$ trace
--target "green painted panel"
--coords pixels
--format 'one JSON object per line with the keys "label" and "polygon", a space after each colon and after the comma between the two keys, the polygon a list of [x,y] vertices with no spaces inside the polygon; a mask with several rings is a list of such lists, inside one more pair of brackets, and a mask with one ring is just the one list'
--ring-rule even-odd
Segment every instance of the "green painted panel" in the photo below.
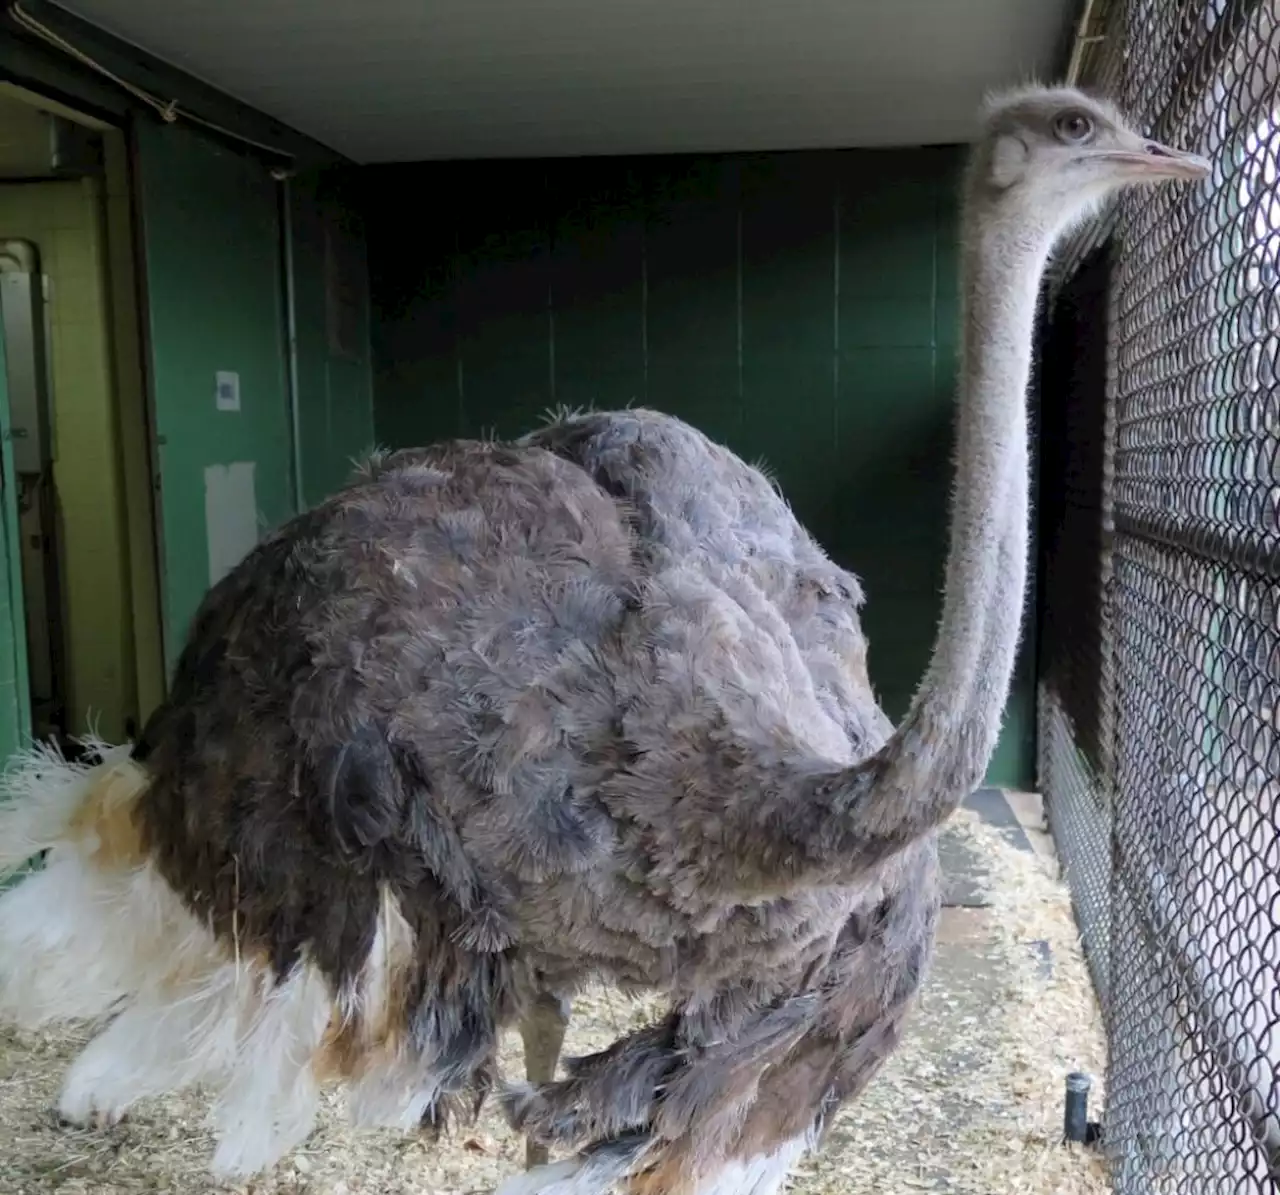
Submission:
{"label": "green painted panel", "polygon": [[555,401],[566,406],[608,409],[644,402],[646,394],[645,353],[645,227],[643,215],[643,175],[625,163],[568,162],[552,173],[548,197],[552,207],[552,297]]}
{"label": "green painted panel", "polygon": [[545,198],[545,173],[540,164],[481,163],[475,167],[475,187],[456,215],[458,253],[455,284],[456,346],[464,436],[516,435],[541,420],[554,402],[550,239]]}
{"label": "green painted panel", "polygon": [[[423,166],[367,168],[360,172],[367,225],[370,277],[378,279],[377,312],[370,331],[376,389],[374,415],[377,441],[385,446],[399,446],[464,435],[457,333],[457,305],[454,290],[458,236],[452,199],[457,189],[444,173],[449,167]],[[433,196],[430,218],[422,218],[420,196]]]}
{"label": "green painted panel", "polygon": [[[687,419],[773,473],[801,518],[832,555],[864,579],[872,680],[889,715],[901,717],[924,671],[940,614],[953,435],[957,305],[956,203],[959,155],[953,150],[890,150],[392,167],[366,173],[374,311],[375,413],[380,436],[397,446],[487,428],[516,433],[532,424],[548,398],[571,405],[619,406],[637,400]],[[1033,695],[1025,655],[989,782],[1022,786],[1032,784]],[[424,221],[418,195],[447,196]]]}
{"label": "green painted panel", "polygon": [[739,176],[735,159],[711,157],[665,159],[646,165],[646,404],[679,413],[714,439],[734,443],[742,431],[738,262],[740,227],[738,212]]}
{"label": "green painted panel", "polygon": [[836,502],[815,531],[831,553],[861,576],[868,598],[862,621],[870,643],[869,666],[880,699],[892,719],[901,717],[926,666],[940,613],[946,541],[946,506],[950,484],[951,410],[949,396],[936,388],[931,350],[892,345],[841,351],[839,362],[839,452],[843,482]]}
{"label": "green painted panel", "polygon": [[0,563],[4,566],[0,580],[0,769],[4,766],[16,750],[30,741],[31,725],[21,561],[16,549],[19,533],[17,496],[11,481],[16,477],[12,454],[12,437],[3,334],[0,334]]}
{"label": "green painted panel", "polygon": [[350,480],[353,459],[363,456],[374,444],[368,281],[363,222],[346,173],[332,170],[300,174],[289,184],[290,254],[292,268],[293,346],[296,387],[296,430],[303,506],[312,506]]}
{"label": "green painted panel", "polygon": [[832,351],[834,326],[836,219],[831,158],[824,155],[758,155],[742,161],[741,238],[742,427],[732,443],[746,459],[760,462],[775,477],[802,518],[814,528],[827,527],[837,518],[845,465],[837,452],[836,366]]}
{"label": "green painted panel", "polygon": [[[228,527],[252,504],[261,530],[276,525],[294,513],[291,427],[286,367],[278,186],[263,165],[208,142],[184,127],[142,121],[135,126],[149,321],[150,381],[159,475],[166,658],[172,668],[191,619],[211,580],[205,473],[210,466],[253,463],[254,493],[238,482],[213,515],[214,525]],[[240,410],[219,410],[215,398],[217,372],[230,371],[239,374]],[[235,544],[245,538],[231,527],[227,539]]]}
{"label": "green painted panel", "polygon": [[935,339],[938,346],[946,346],[953,352],[960,339],[959,248],[956,231],[948,227],[949,221],[944,221],[937,241],[935,263],[936,301],[934,317]]}

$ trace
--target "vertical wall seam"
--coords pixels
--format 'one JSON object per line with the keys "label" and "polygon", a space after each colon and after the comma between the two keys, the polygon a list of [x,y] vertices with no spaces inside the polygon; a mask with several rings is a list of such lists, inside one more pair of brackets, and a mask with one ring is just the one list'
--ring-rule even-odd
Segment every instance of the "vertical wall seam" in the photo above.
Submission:
{"label": "vertical wall seam", "polygon": [[281,215],[281,232],[283,259],[286,349],[286,384],[291,427],[294,514],[301,513],[307,509],[303,472],[304,462],[302,446],[300,405],[301,401],[298,347],[294,239],[292,211],[293,180],[286,178],[277,184]]}
{"label": "vertical wall seam", "polygon": [[465,401],[465,376],[459,305],[460,258],[461,254],[460,237],[455,210],[453,234],[453,252],[450,264],[450,304],[452,308],[452,335],[455,363],[457,437],[464,437],[467,433],[467,425]]}
{"label": "vertical wall seam", "polygon": [[738,425],[740,433],[745,431],[746,417],[744,362],[744,219],[741,174],[737,173],[736,232],[735,254],[736,262],[736,348]]}
{"label": "vertical wall seam", "polygon": [[939,387],[939,237],[941,218],[939,198],[935,191],[933,199],[930,243],[931,253],[931,265],[930,324],[932,332],[930,345],[931,381],[935,395]]}
{"label": "vertical wall seam", "polygon": [[544,235],[547,258],[546,295],[548,326],[549,352],[549,392],[552,403],[556,402],[557,392],[556,367],[556,327],[554,297],[554,253],[555,247],[554,226],[555,222],[551,204],[550,177],[545,166],[542,173],[543,187],[543,213]]}
{"label": "vertical wall seam", "polygon": [[840,422],[840,354],[841,254],[842,219],[841,189],[837,178],[832,197],[833,223],[833,344],[832,371],[833,395],[832,414],[832,433],[837,450],[839,446]]}
{"label": "vertical wall seam", "polygon": [[649,315],[648,233],[650,228],[647,207],[642,209],[641,235],[641,333],[643,396],[644,403],[648,404],[650,400],[650,364],[648,324]]}

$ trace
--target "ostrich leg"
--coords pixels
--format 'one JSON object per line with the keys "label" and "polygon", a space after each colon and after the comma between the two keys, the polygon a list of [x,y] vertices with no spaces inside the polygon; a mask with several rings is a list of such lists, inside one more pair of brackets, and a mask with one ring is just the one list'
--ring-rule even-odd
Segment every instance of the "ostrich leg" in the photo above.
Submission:
{"label": "ostrich leg", "polygon": [[[566,999],[551,992],[542,992],[537,998],[521,1025],[526,1074],[527,1080],[532,1084],[537,1085],[551,1082],[554,1078],[571,1012],[571,1003]],[[548,1163],[548,1149],[544,1146],[531,1140],[526,1142],[526,1170]]]}

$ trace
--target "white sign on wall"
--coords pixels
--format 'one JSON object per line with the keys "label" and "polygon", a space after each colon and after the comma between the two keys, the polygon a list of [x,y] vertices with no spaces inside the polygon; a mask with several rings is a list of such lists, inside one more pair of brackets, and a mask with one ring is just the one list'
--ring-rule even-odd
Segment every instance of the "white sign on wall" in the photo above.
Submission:
{"label": "white sign on wall", "polygon": [[208,548],[210,585],[214,585],[235,568],[256,545],[259,539],[255,479],[255,461],[208,465],[204,471],[205,493],[205,511]]}
{"label": "white sign on wall", "polygon": [[216,408],[220,411],[238,412],[241,408],[240,397],[240,384],[239,373],[232,371],[217,371],[215,381]]}

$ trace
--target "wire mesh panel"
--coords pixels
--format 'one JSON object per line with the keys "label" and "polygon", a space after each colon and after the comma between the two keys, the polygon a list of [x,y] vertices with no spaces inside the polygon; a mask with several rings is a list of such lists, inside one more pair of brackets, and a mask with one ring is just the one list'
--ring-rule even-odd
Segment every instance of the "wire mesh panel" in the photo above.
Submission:
{"label": "wire mesh panel", "polygon": [[[1048,553],[1088,565],[1045,564],[1040,723],[1040,776],[1106,1012],[1111,1050],[1105,1136],[1118,1192],[1274,1194],[1280,1185],[1280,0],[1120,0],[1106,16],[1107,42],[1087,73],[1113,82],[1123,107],[1153,134],[1211,155],[1216,170],[1201,186],[1130,194],[1110,222],[1109,286],[1102,296],[1086,256],[1059,290],[1053,321],[1081,345],[1081,321],[1106,338],[1106,367],[1064,364],[1075,383],[1076,414],[1056,444],[1046,439],[1043,487],[1083,485],[1073,509],[1045,507]],[[1066,463],[1075,455],[1101,464],[1084,474]],[[1045,406],[1061,400],[1046,381]]]}
{"label": "wire mesh panel", "polygon": [[1061,860],[1070,878],[1075,912],[1098,991],[1106,990],[1110,934],[1110,848],[1112,813],[1108,789],[1097,781],[1109,757],[1110,721],[1106,706],[1108,661],[1105,598],[1110,574],[1108,497],[1112,447],[1106,395],[1109,352],[1106,312],[1112,258],[1105,247],[1090,254],[1062,287],[1040,355],[1040,443],[1047,446],[1040,463],[1040,574],[1044,591],[1064,599],[1047,603],[1040,639],[1038,724],[1042,781],[1052,798],[1048,806]]}

